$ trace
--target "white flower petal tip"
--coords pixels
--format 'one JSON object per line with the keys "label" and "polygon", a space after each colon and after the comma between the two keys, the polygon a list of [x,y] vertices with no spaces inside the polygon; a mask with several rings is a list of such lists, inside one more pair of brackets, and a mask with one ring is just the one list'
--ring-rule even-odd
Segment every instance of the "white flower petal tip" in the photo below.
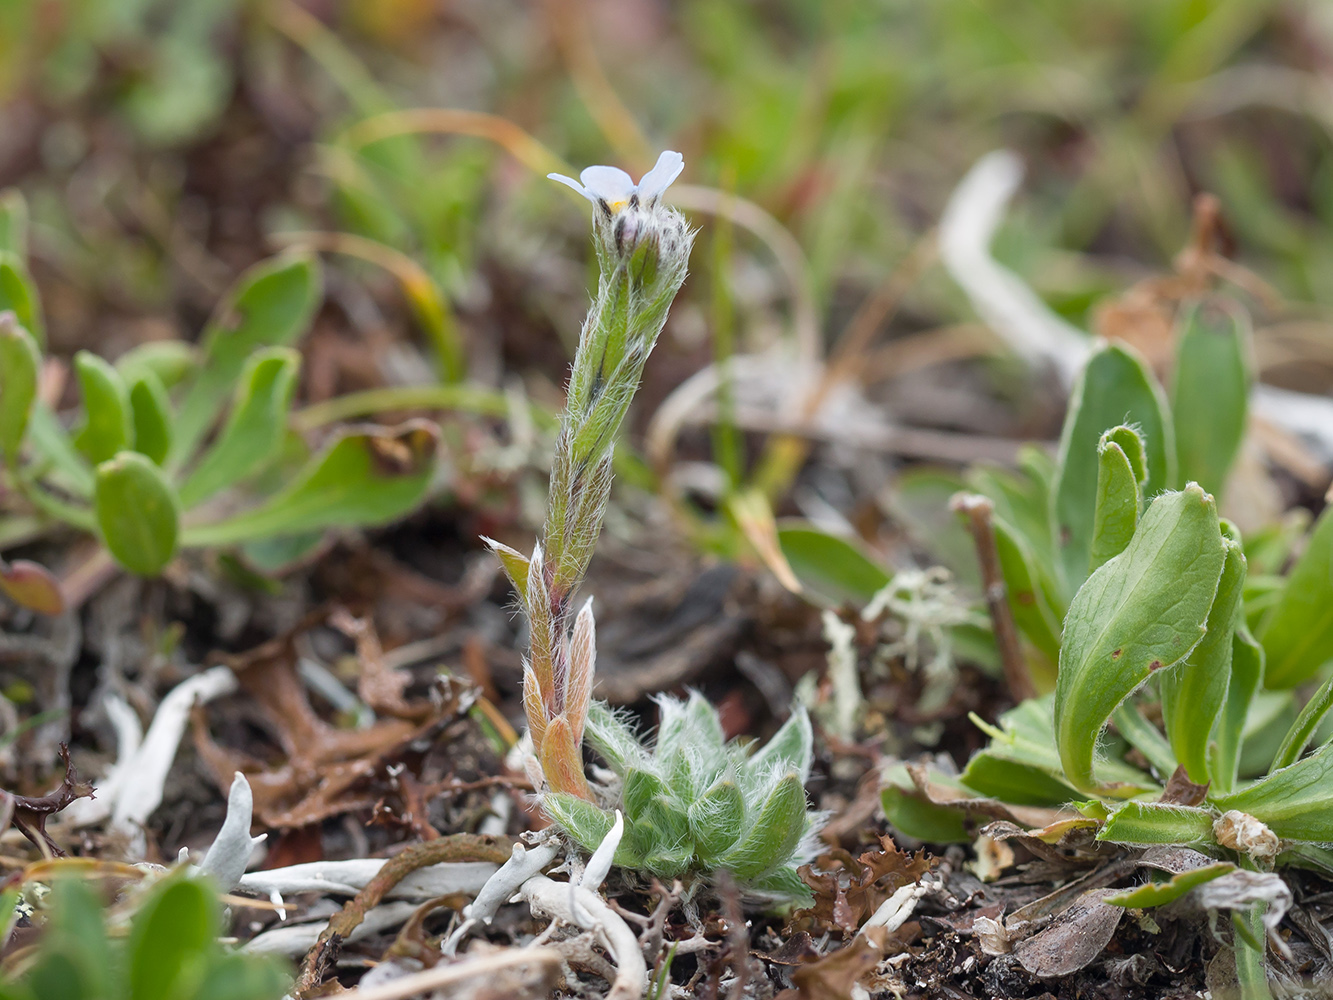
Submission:
{"label": "white flower petal tip", "polygon": [[571,188],[594,204],[604,205],[611,213],[619,212],[636,199],[646,207],[651,208],[684,169],[684,160],[680,153],[668,150],[661,153],[654,167],[646,173],[636,185],[629,174],[619,168],[605,165],[594,165],[583,170],[578,181],[563,174],[549,173],[548,178]]}
{"label": "white flower petal tip", "polygon": [[649,204],[655,202],[676,179],[684,169],[683,156],[678,152],[668,150],[661,153],[654,167],[642,177],[638,185],[638,193],[641,200]]}

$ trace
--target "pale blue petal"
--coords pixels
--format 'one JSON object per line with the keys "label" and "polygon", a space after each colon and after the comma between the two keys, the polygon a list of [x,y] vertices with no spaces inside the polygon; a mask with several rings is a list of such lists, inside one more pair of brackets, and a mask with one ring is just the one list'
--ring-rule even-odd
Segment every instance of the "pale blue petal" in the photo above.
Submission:
{"label": "pale blue petal", "polygon": [[678,152],[668,150],[661,153],[655,166],[643,176],[638,186],[639,195],[644,204],[650,204],[658,199],[680,174],[683,169],[683,156]]}

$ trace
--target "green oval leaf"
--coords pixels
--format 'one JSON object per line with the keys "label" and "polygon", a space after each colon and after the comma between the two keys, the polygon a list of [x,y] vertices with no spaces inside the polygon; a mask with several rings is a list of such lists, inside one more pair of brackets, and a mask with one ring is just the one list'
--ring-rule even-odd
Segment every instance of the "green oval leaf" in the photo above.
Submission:
{"label": "green oval leaf", "polygon": [[1105,429],[1125,424],[1136,426],[1145,444],[1146,480],[1142,494],[1147,498],[1173,486],[1176,481],[1174,433],[1161,389],[1140,355],[1122,344],[1105,345],[1092,355],[1073,389],[1060,442],[1057,477],[1053,485],[1052,515],[1057,553],[1066,594],[1073,595],[1088,576],[1094,530],[1098,468],[1097,445]]}
{"label": "green oval leaf", "polygon": [[848,604],[862,606],[870,602],[876,593],[890,582],[891,575],[855,543],[845,538],[833,535],[805,523],[787,523],[780,526],[777,533],[779,545],[790,567],[802,584],[807,594],[833,606]]}
{"label": "green oval leaf", "polygon": [[1333,506],[1328,506],[1320,515],[1304,551],[1288,575],[1280,596],[1258,626],[1255,634],[1266,654],[1265,685],[1270,688],[1289,688],[1300,684],[1312,677],[1323,665],[1333,659]]}
{"label": "green oval leaf", "polygon": [[1230,467],[1238,451],[1246,428],[1248,399],[1253,377],[1250,363],[1251,337],[1249,316],[1232,300],[1216,296],[1184,308],[1177,350],[1175,376],[1172,389],[1172,410],[1180,472],[1185,481],[1196,481],[1217,496],[1224,487]]}
{"label": "green oval leaf", "polygon": [[28,255],[28,223],[29,215],[26,202],[21,192],[16,188],[9,188],[0,193],[0,252],[12,253],[19,261],[27,263]]}
{"label": "green oval leaf", "polygon": [[149,896],[133,919],[128,945],[129,966],[128,973],[129,997],[133,1000],[171,1000],[191,996],[205,980],[206,964],[217,934],[216,907],[207,883],[199,879],[176,877],[166,882]]}
{"label": "green oval leaf", "polygon": [[93,463],[103,462],[131,446],[134,430],[129,390],[119,372],[103,359],[87,351],[80,351],[74,357],[74,367],[82,392],[84,411],[84,422],[73,438],[75,446]]}
{"label": "green oval leaf", "polygon": [[1229,862],[1218,862],[1173,875],[1170,879],[1150,882],[1106,897],[1104,903],[1130,908],[1152,908],[1166,905],[1182,897],[1191,890],[1216,878],[1236,870],[1236,866]]}
{"label": "green oval leaf", "polygon": [[417,419],[394,429],[377,428],[345,432],[310,460],[289,486],[258,507],[225,521],[187,528],[182,543],[191,547],[235,544],[258,539],[335,527],[372,526],[386,524],[412,511],[424,500],[435,470],[438,432],[434,424]]}
{"label": "green oval leaf", "polygon": [[1206,624],[1207,633],[1181,666],[1162,675],[1159,682],[1164,728],[1176,759],[1184,766],[1191,781],[1201,785],[1209,783],[1208,749],[1211,736],[1222,714],[1232,670],[1233,637],[1240,617],[1246,569],[1246,562],[1238,534],[1228,522],[1222,521],[1224,560],[1219,584]]}
{"label": "green oval leaf", "polygon": [[171,458],[172,465],[182,464],[192,453],[213,424],[252,352],[264,346],[290,346],[306,331],[322,298],[322,274],[317,258],[305,251],[292,251],[262,262],[245,272],[219,306],[202,338],[202,357],[199,373],[182,403]]}
{"label": "green oval leaf", "polygon": [[104,544],[120,564],[132,572],[146,576],[156,575],[175,555],[179,532],[179,504],[174,491],[161,470],[147,457],[137,452],[123,451],[97,467],[94,497],[94,511]]}
{"label": "green oval leaf", "polygon": [[1223,567],[1223,550],[1214,500],[1194,484],[1183,491],[1163,494],[1151,504],[1127,548],[1093,573],[1074,597],[1066,620],[1054,704],[1056,742],[1067,779],[1084,792],[1098,789],[1092,765],[1098,737],[1114,709],[1151,674],[1181,662],[1201,641]]}
{"label": "green oval leaf", "polygon": [[12,312],[0,312],[0,450],[6,464],[12,468],[17,466],[21,446],[29,425],[37,395],[41,355],[35,340],[17,321]]}
{"label": "green oval leaf", "polygon": [[13,311],[21,325],[30,331],[39,345],[45,345],[45,331],[40,301],[35,287],[23,261],[13,252],[0,250],[0,311]]}
{"label": "green oval leaf", "polygon": [[151,369],[143,369],[134,376],[129,385],[129,397],[134,428],[134,450],[149,457],[155,464],[161,465],[169,450],[172,433],[171,426],[171,406],[166,390],[159,377]]}
{"label": "green oval leaf", "polygon": [[[1143,452],[1142,440],[1132,428],[1122,426],[1106,431],[1101,437],[1098,447],[1098,475],[1089,566],[1089,572],[1094,571],[1108,560],[1123,551],[1132,537],[1137,523],[1141,501],[1140,486]],[[1137,469],[1131,455],[1140,460]]]}
{"label": "green oval leaf", "polygon": [[1149,845],[1201,846],[1215,845],[1212,825],[1217,814],[1208,809],[1157,802],[1130,801],[1116,808],[1110,815],[1097,835],[1097,839],[1113,843],[1144,846]]}
{"label": "green oval leaf", "polygon": [[281,450],[300,363],[300,353],[287,348],[270,348],[255,353],[249,360],[239,382],[228,419],[215,444],[208,450],[180,488],[181,502],[187,510],[254,472],[272,460]]}

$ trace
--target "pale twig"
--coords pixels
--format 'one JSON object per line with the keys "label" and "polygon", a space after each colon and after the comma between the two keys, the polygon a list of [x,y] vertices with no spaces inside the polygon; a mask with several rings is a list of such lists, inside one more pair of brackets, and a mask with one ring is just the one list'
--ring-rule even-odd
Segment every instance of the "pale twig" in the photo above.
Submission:
{"label": "pale twig", "polygon": [[350,1000],[404,1000],[431,991],[445,989],[481,976],[493,977],[499,974],[529,966],[540,967],[542,986],[534,988],[534,994],[550,989],[561,971],[562,961],[559,951],[550,947],[514,949],[450,965],[442,965],[405,976],[369,989],[354,989],[341,994]]}

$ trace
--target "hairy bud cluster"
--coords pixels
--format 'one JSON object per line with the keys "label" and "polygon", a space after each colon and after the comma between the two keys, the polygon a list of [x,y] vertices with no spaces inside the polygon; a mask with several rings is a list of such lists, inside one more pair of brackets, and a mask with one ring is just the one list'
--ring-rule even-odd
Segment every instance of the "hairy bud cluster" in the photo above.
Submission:
{"label": "hairy bud cluster", "polygon": [[[824,817],[808,810],[804,786],[812,762],[812,729],[803,709],[792,716],[767,744],[750,756],[746,747],[725,740],[716,709],[696,691],[685,701],[666,697],[660,698],[661,722],[654,750],[650,753],[623,719],[602,703],[592,702],[585,739],[620,777],[619,794],[610,805],[623,810],[625,827],[614,862],[664,879],[725,870],[748,889],[781,898],[800,899],[810,894],[795,868],[810,857],[814,836]],[[616,821],[612,811],[573,795],[551,792],[542,799],[547,812],[579,845],[593,851]]]}

